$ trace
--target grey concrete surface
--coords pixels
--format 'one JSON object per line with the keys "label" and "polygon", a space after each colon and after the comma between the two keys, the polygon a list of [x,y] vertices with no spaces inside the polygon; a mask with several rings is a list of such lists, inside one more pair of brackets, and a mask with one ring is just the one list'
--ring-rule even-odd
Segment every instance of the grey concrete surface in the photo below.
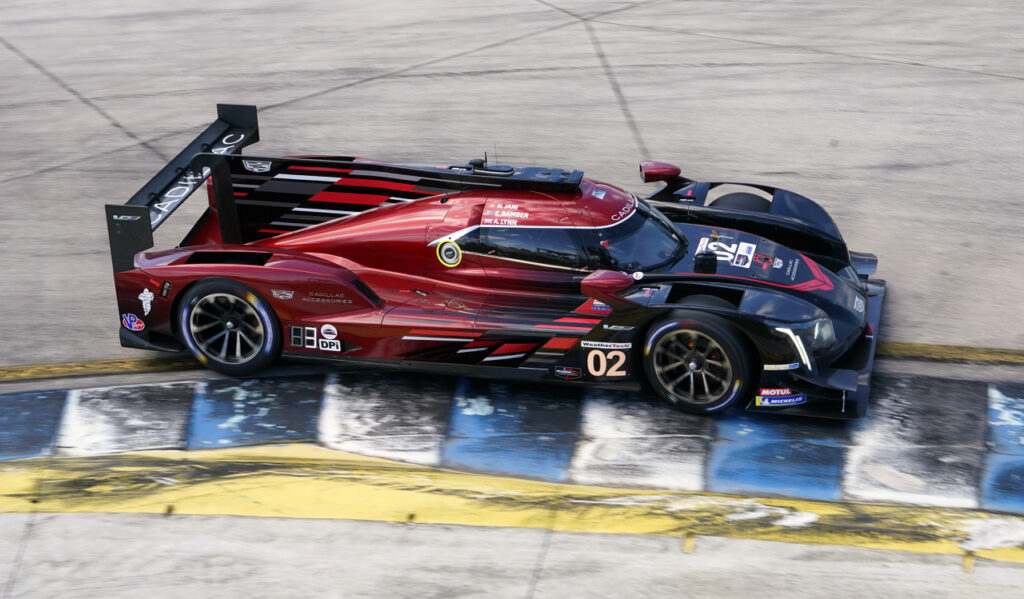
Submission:
{"label": "grey concrete surface", "polygon": [[[582,168],[591,176],[642,191],[634,167],[644,157],[675,161],[693,178],[746,180],[781,185],[817,199],[835,215],[851,247],[880,255],[880,274],[891,283],[882,336],[886,340],[1024,348],[1024,326],[1018,318],[1024,283],[1017,267],[1024,252],[1024,207],[1019,192],[1024,178],[1024,42],[1019,34],[1024,8],[1019,2],[987,0],[972,3],[874,0],[841,7],[797,1],[766,2],[569,0],[320,2],[134,2],[65,0],[45,3],[14,1],[0,5],[0,255],[0,366],[140,355],[119,347],[102,205],[125,200],[212,118],[216,101],[260,105],[263,140],[251,153],[352,153],[392,160],[461,161],[488,152],[502,161]],[[182,214],[157,235],[159,244],[173,244],[190,223]]]}
{"label": "grey concrete surface", "polygon": [[[722,598],[760,596],[850,598],[892,596],[915,598],[954,597],[958,599],[1016,596],[1024,577],[1024,565],[977,561],[972,573],[965,572],[959,556],[927,555],[855,548],[698,537],[691,553],[684,552],[681,539],[668,537],[558,533],[540,530],[367,522],[203,517],[78,514],[35,516],[28,534],[21,533],[29,521],[25,516],[0,515],[0,530],[17,532],[0,538],[0,570],[9,572],[3,581],[2,599],[45,597],[268,597],[699,597]],[[24,554],[15,567],[9,554]]]}

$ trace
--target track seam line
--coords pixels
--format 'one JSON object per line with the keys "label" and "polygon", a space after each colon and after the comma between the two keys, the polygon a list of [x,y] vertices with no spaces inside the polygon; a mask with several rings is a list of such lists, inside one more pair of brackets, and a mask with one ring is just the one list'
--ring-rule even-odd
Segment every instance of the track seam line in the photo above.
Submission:
{"label": "track seam line", "polygon": [[726,36],[653,26],[647,26],[601,20],[597,18],[604,15],[597,15],[592,20],[600,23],[619,27],[713,39],[773,48],[796,50],[883,64],[898,65],[961,73],[987,77],[1024,81],[1024,77],[955,67],[935,65],[911,61],[890,59],[853,54],[794,44],[782,44],[738,38]]}
{"label": "track seam line", "polygon": [[149,143],[138,136],[111,115],[60,78],[23,52],[4,37],[0,36],[0,43],[32,67],[58,85],[62,90],[76,98],[80,102],[102,117],[112,126],[134,141],[154,154],[164,162],[170,161],[167,157]]}
{"label": "track seam line", "polygon": [[624,93],[619,84],[605,52],[604,52],[597,35],[589,20],[584,20],[583,23],[589,37],[595,53],[602,66],[607,79],[628,127],[631,132],[643,161],[650,158],[648,149]]}

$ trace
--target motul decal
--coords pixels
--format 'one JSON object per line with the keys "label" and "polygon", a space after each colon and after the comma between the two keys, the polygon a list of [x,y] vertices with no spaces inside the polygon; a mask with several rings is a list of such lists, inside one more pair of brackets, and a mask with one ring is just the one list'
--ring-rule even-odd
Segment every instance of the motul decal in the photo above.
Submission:
{"label": "motul decal", "polygon": [[782,396],[792,395],[793,393],[790,388],[760,388],[758,395],[775,397]]}

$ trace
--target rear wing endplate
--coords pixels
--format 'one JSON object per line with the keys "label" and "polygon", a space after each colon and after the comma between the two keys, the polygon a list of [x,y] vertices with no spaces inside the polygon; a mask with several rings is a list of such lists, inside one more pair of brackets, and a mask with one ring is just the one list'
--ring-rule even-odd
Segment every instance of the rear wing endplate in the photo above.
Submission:
{"label": "rear wing endplate", "polygon": [[260,140],[256,106],[217,104],[218,118],[162,169],[123,205],[106,205],[106,213],[111,253],[114,271],[118,272],[133,269],[134,254],[152,247],[154,231],[210,176],[216,162],[211,160],[192,160],[198,153],[225,155],[239,153],[242,148]]}

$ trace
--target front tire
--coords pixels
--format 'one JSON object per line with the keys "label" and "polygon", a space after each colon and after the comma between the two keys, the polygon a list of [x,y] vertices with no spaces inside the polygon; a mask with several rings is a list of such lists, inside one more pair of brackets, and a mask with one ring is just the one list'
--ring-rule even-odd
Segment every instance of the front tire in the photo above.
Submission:
{"label": "front tire", "polygon": [[697,312],[678,312],[671,317],[656,323],[647,335],[644,347],[644,367],[648,381],[657,394],[679,410],[700,414],[707,414],[723,410],[740,399],[748,396],[754,380],[754,365],[745,339],[728,321],[713,315]]}
{"label": "front tire", "polygon": [[232,376],[244,376],[253,374],[272,364],[277,358],[282,342],[278,321],[268,303],[246,286],[236,281],[218,278],[202,281],[187,291],[182,299],[178,313],[178,330],[189,351],[202,363],[213,370]]}

